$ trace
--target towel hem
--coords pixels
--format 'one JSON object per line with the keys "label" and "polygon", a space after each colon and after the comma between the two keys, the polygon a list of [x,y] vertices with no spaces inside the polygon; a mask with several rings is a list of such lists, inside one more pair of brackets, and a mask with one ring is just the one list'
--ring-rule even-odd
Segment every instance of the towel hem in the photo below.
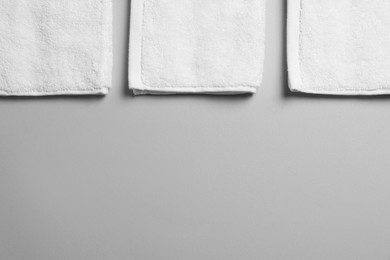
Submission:
{"label": "towel hem", "polygon": [[105,95],[109,93],[110,87],[106,87],[104,88],[93,90],[65,90],[45,91],[14,91],[16,92],[10,91],[0,90],[0,96],[45,96],[66,95]]}
{"label": "towel hem", "polygon": [[290,90],[294,92],[299,92],[302,87],[302,83],[300,67],[300,24],[301,4],[301,0],[288,0],[288,7],[287,30],[287,45],[288,67],[288,82]]}
{"label": "towel hem", "polygon": [[294,92],[297,92],[311,94],[335,95],[357,95],[355,96],[364,95],[368,96],[383,95],[390,95],[390,88],[388,89],[374,89],[370,90],[364,89],[359,90],[355,89],[346,89],[334,90],[314,89],[305,89],[301,88],[299,89],[290,89]]}
{"label": "towel hem", "polygon": [[132,88],[133,93],[136,95],[145,95],[149,94],[154,95],[160,95],[183,94],[222,94],[226,95],[245,94],[253,94],[257,92],[257,88],[253,87],[230,87],[232,88],[225,87],[221,88],[211,87],[180,87],[158,88],[148,87],[144,86],[144,88]]}

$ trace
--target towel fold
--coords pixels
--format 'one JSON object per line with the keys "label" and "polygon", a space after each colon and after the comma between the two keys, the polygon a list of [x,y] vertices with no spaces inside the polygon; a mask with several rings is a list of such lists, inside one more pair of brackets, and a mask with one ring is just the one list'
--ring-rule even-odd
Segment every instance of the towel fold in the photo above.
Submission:
{"label": "towel fold", "polygon": [[133,0],[131,11],[130,55],[129,74],[130,88],[137,94],[173,94],[178,93],[232,94],[254,93],[260,85],[262,78],[264,51],[265,17],[265,0]]}
{"label": "towel fold", "polygon": [[289,0],[288,35],[288,58],[290,87],[292,91],[320,94],[349,95],[367,95],[390,94],[390,1],[378,0],[360,0],[356,1],[346,0],[331,1],[327,0]]}
{"label": "towel fold", "polygon": [[0,6],[0,95],[35,95],[106,94],[111,85],[112,52],[111,21],[111,0],[2,0]]}

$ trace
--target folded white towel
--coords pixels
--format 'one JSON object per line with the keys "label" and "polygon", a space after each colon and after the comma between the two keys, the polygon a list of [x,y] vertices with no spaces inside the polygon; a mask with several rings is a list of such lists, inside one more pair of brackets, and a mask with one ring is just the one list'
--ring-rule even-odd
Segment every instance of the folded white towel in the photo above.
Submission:
{"label": "folded white towel", "polygon": [[112,24],[111,13],[111,0],[1,0],[0,7],[0,95],[48,95],[71,94],[106,94],[111,84],[112,45],[111,28]]}
{"label": "folded white towel", "polygon": [[288,43],[288,55],[290,88],[294,91],[322,94],[362,95],[390,94],[390,0],[339,0],[335,1],[325,0],[289,0]]}
{"label": "folded white towel", "polygon": [[131,89],[137,94],[194,93],[224,94],[254,93],[262,80],[264,49],[265,13],[265,0],[132,0],[131,17],[129,80]]}

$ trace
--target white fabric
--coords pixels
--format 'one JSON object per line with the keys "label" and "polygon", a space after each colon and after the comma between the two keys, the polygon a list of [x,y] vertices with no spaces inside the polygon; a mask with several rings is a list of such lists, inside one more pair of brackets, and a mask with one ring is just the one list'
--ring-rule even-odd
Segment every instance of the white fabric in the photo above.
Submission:
{"label": "white fabric", "polygon": [[390,1],[386,0],[289,0],[288,45],[289,80],[291,90],[308,93],[350,95],[365,95],[390,94]]}
{"label": "white fabric", "polygon": [[112,27],[111,0],[1,0],[0,7],[0,95],[35,95],[106,94],[111,85],[112,49],[111,25]]}
{"label": "white fabric", "polygon": [[130,56],[130,71],[129,75],[130,87],[137,94],[205,93],[212,94],[223,94],[254,93],[260,85],[262,78],[264,51],[265,11],[265,0],[133,0],[131,11]]}

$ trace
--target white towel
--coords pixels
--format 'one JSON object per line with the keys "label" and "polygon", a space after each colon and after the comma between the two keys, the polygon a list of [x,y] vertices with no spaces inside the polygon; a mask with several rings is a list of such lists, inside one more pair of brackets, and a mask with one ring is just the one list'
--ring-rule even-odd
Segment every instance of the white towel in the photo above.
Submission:
{"label": "white towel", "polygon": [[352,95],[367,95],[390,94],[390,0],[289,0],[288,33],[288,56],[290,88],[294,91],[319,94]]}
{"label": "white towel", "polygon": [[262,80],[264,50],[265,18],[265,0],[132,0],[131,17],[129,80],[131,89],[137,94],[198,93],[222,94],[254,93]]}
{"label": "white towel", "polygon": [[112,49],[111,22],[111,0],[1,0],[0,7],[0,95],[35,95],[106,94],[111,85]]}

